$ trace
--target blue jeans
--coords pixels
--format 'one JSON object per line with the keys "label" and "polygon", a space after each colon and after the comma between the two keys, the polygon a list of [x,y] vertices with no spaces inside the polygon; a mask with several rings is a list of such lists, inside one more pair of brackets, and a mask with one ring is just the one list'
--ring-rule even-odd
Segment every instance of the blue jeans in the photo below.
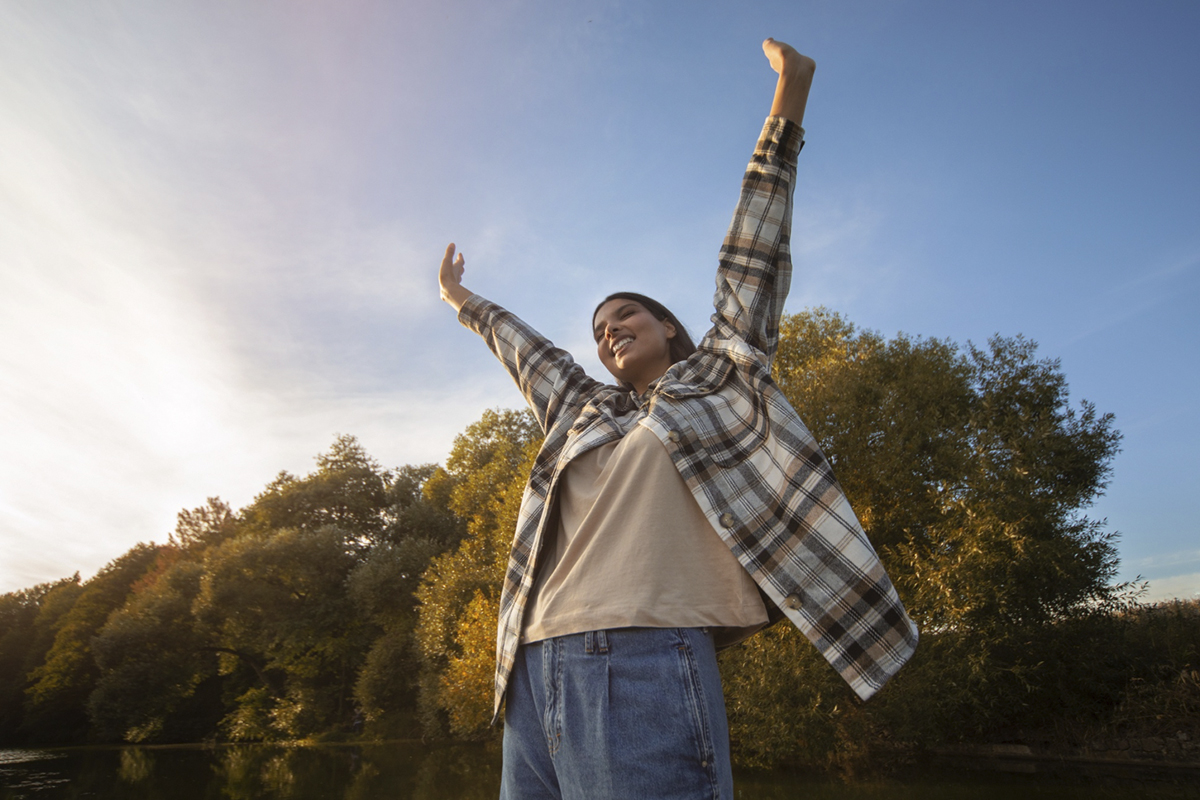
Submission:
{"label": "blue jeans", "polygon": [[733,798],[727,722],[712,635],[703,628],[631,628],[568,635],[520,646],[506,695],[501,800],[688,800]]}

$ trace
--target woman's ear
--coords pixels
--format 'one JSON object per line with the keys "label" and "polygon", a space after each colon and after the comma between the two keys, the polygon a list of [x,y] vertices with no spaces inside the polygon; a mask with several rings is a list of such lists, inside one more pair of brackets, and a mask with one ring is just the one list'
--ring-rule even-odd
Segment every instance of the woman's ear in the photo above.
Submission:
{"label": "woman's ear", "polygon": [[670,320],[665,319],[661,321],[666,331],[666,338],[671,339],[676,336],[676,329]]}

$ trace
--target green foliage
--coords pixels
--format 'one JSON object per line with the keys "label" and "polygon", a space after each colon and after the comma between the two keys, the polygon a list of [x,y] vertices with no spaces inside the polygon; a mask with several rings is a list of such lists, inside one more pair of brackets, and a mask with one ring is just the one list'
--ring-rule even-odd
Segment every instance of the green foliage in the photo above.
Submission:
{"label": "green foliage", "polygon": [[1122,615],[1122,651],[1132,656],[1133,663],[1123,677],[1127,678],[1112,725],[1118,732],[1128,735],[1177,736],[1181,731],[1193,740],[1200,739],[1200,600],[1164,602],[1152,607],[1135,609]]}
{"label": "green foliage", "polygon": [[221,544],[237,534],[237,520],[230,506],[219,498],[209,497],[205,506],[189,510],[183,510],[178,513],[176,529],[169,537],[169,543],[188,553],[197,552]]}
{"label": "green foliage", "polygon": [[459,737],[473,737],[485,731],[493,715],[493,705],[496,646],[496,629],[498,624],[499,600],[495,592],[487,594],[478,589],[456,622],[454,640],[456,651],[448,657],[445,671],[440,676],[438,686],[439,704],[446,710],[450,732]]}
{"label": "green foliage", "polygon": [[422,732],[415,713],[420,665],[419,656],[413,642],[413,624],[406,620],[386,626],[372,643],[354,684],[353,694],[364,716],[364,730],[368,735],[378,738],[417,738]]}
{"label": "green foliage", "polygon": [[494,637],[500,590],[524,486],[541,441],[541,433],[529,412],[488,411],[456,439],[445,469],[435,473],[426,484],[426,496],[445,499],[452,511],[467,521],[468,535],[455,550],[433,559],[417,593],[420,603],[417,639],[421,654],[420,705],[422,723],[428,731],[441,731],[447,726],[459,736],[480,736],[491,717],[491,679],[479,680],[481,652],[494,660]]}
{"label": "green foliage", "polygon": [[[797,630],[779,624],[720,656],[736,758],[743,764],[846,766],[884,749],[954,742],[1078,738],[1105,731],[1200,736],[1200,603],[1144,608],[1132,604],[1130,587],[1110,585],[1116,565],[1113,535],[1082,513],[1104,488],[1120,438],[1110,419],[1085,402],[1072,408],[1058,362],[1039,359],[1027,340],[994,338],[985,349],[901,336],[888,340],[821,309],[784,318],[775,378],[826,450],[851,501],[923,632],[915,659],[872,701],[863,705]],[[224,738],[238,741],[343,736],[361,719],[367,736],[489,736],[497,603],[525,482],[542,437],[532,417],[525,412],[489,411],[457,437],[444,467],[417,464],[386,471],[351,437],[340,436],[307,477],[282,474],[239,513],[216,498],[181,515],[167,546],[139,545],[82,585],[77,577],[0,597],[0,742],[23,743],[93,739],[156,742]],[[290,774],[281,760],[270,769],[284,786]]]}
{"label": "green foliage", "polygon": [[[1119,610],[1130,600],[1126,587],[1110,585],[1117,565],[1113,536],[1081,513],[1102,492],[1120,439],[1109,415],[1099,415],[1090,403],[1072,409],[1058,361],[1036,359],[1036,345],[1021,338],[992,338],[987,349],[901,335],[889,341],[823,309],[784,317],[775,379],[825,449],[850,500],[924,636],[915,658],[871,704],[859,705],[795,634],[767,633],[726,659],[731,712],[744,757],[759,764],[801,760],[820,762],[856,757],[867,742],[945,742],[1042,725],[1036,709],[1105,708],[1099,697],[1084,698],[1079,678],[1058,667],[1071,659],[1059,646],[1070,639],[1077,655],[1097,634],[1086,634],[1100,609]],[[1114,685],[1092,681],[1112,707]]]}
{"label": "green foliage", "polygon": [[919,626],[926,632],[965,626],[975,630],[1047,622],[1099,603],[1117,603],[1121,593],[1109,584],[1117,568],[1113,535],[1080,513],[1102,492],[1120,439],[1110,415],[1101,415],[1086,401],[1077,411],[1069,406],[1065,379],[1057,361],[1035,359],[1036,345],[1021,338],[994,337],[985,351],[970,345],[964,355],[953,343],[900,336],[887,342],[873,332],[860,332],[838,315],[820,309],[784,318],[775,378],[829,455],[842,485]]}
{"label": "green foliage", "polygon": [[195,692],[200,683],[216,674],[216,660],[192,614],[192,605],[198,595],[204,570],[201,562],[179,559],[175,548],[170,565],[151,582],[133,595],[108,621],[92,642],[100,677],[87,703],[95,737],[105,741],[151,742],[169,739],[171,717]]}
{"label": "green foliage", "polygon": [[513,530],[505,530],[499,517],[505,505],[496,495],[518,477],[525,478],[528,474],[521,471],[528,460],[528,450],[531,445],[540,446],[542,435],[534,417],[528,411],[488,410],[455,439],[444,469],[438,469],[430,476],[425,491],[427,497],[442,502],[460,518],[467,520],[470,534],[475,537],[483,535],[503,535],[506,548]]}
{"label": "green foliage", "polygon": [[0,596],[0,745],[15,740],[15,734],[23,721],[24,693],[28,686],[27,675],[44,657],[52,642],[49,631],[76,600],[81,589],[77,572],[74,577],[51,583],[47,583]]}
{"label": "green foliage", "polygon": [[790,625],[777,624],[741,645],[722,652],[719,659],[724,682],[732,748],[739,763],[749,766],[767,767],[798,762],[827,766],[838,749],[841,717],[854,711],[852,692],[805,638]]}
{"label": "green foliage", "polygon": [[158,555],[158,549],[151,545],[139,544],[125,554],[106,565],[96,576],[84,583],[68,610],[56,619],[52,626],[55,641],[46,653],[44,660],[29,673],[30,684],[26,691],[26,708],[22,726],[29,741],[36,742],[77,742],[85,740],[87,735],[86,703],[99,675],[91,650],[91,641],[113,612],[123,604],[133,585],[151,567]]}
{"label": "green foliage", "polygon": [[351,437],[342,436],[318,460],[313,475],[278,479],[238,514],[216,497],[200,508],[183,511],[166,547],[137,547],[81,587],[76,579],[0,597],[0,713],[4,713],[3,735],[15,742],[81,740],[86,730],[95,739],[152,742],[210,739],[293,739],[350,727],[359,707],[369,712],[376,729],[412,735],[419,659],[412,643],[416,619],[416,588],[431,559],[459,542],[466,524],[448,508],[449,491],[427,497],[423,487],[438,468],[430,464],[384,471]]}
{"label": "green foliage", "polygon": [[328,452],[317,457],[318,471],[302,479],[282,471],[241,515],[245,526],[257,530],[292,528],[300,530],[314,530],[332,525],[354,536],[353,543],[367,544],[379,538],[387,526],[388,486],[392,476],[370,457],[353,436],[340,435]]}
{"label": "green foliage", "polygon": [[355,683],[354,696],[372,732],[387,736],[413,736],[416,732],[413,714],[416,704],[419,661],[412,634],[416,624],[416,588],[431,559],[445,550],[445,545],[436,539],[413,535],[394,544],[385,542],[374,547],[349,575],[349,594],[359,613],[378,627],[379,632],[370,647]]}
{"label": "green foliage", "polygon": [[419,659],[412,640],[417,617],[415,591],[431,559],[460,542],[467,526],[448,506],[455,480],[445,482],[443,493],[423,491],[437,467],[428,464],[385,471],[350,437],[342,436],[318,459],[316,472],[301,479],[283,475],[238,514],[216,497],[200,508],[183,511],[166,547],[138,546],[81,587],[76,579],[0,598],[0,711],[4,716],[3,734],[15,742],[82,740],[86,731],[95,739],[152,742],[225,736],[236,739],[293,739],[349,726],[359,707],[368,712],[376,731],[397,730],[398,721],[407,720],[406,735],[412,735]]}
{"label": "green foliage", "polygon": [[420,661],[413,635],[417,620],[415,590],[433,558],[458,544],[465,532],[465,524],[449,507],[449,488],[439,494],[424,490],[438,469],[435,465],[409,466],[396,470],[388,490],[388,523],[381,538],[364,555],[349,577],[349,593],[360,614],[372,621],[378,631],[355,681],[354,698],[364,716],[365,730],[372,735],[388,737],[418,735],[419,726],[415,719]]}
{"label": "green foliage", "polygon": [[459,542],[466,533],[464,520],[450,508],[450,487],[444,479],[439,478],[434,483],[441,481],[442,490],[426,489],[427,483],[442,471],[436,465],[428,464],[417,466],[409,465],[396,470],[387,493],[388,511],[388,523],[382,538],[383,543],[400,544],[410,540],[422,540],[430,542],[440,550],[451,548]]}
{"label": "green foliage", "polygon": [[238,522],[230,507],[218,498],[209,498],[205,506],[180,512],[168,546],[160,549],[154,565],[135,583],[123,607],[112,614],[91,643],[100,676],[87,704],[94,739],[151,742],[195,739],[210,735],[216,720],[200,687],[211,684],[217,673],[214,644],[207,629],[197,623],[193,610],[204,572],[203,561],[206,552],[237,536]]}
{"label": "green foliage", "polygon": [[[256,706],[264,703],[261,692],[270,698],[270,723],[266,729],[274,739],[303,737],[336,723],[348,710],[352,677],[365,646],[362,624],[346,593],[346,580],[356,560],[347,545],[350,534],[330,525],[316,530],[283,529],[266,533],[251,532],[231,540],[207,554],[194,610],[199,623],[212,631],[224,675],[246,665],[259,677],[261,693],[253,695]],[[239,722],[230,727],[231,737],[244,738],[246,728]],[[255,739],[268,734],[260,728],[251,727]]]}

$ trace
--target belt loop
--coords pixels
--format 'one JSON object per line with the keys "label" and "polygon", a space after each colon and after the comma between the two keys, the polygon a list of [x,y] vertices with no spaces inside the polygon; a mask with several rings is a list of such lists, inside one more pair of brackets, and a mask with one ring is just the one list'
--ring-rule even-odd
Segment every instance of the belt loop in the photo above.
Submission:
{"label": "belt loop", "polygon": [[598,630],[596,634],[599,653],[606,654],[609,652],[609,645],[606,630]]}
{"label": "belt loop", "polygon": [[585,654],[590,655],[594,653],[594,633],[590,631],[584,633],[584,648]]}

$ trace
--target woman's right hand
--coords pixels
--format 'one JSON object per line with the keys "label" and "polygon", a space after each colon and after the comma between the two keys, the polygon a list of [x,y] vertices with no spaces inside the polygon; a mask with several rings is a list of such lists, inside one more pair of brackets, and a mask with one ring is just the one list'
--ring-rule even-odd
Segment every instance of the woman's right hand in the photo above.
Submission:
{"label": "woman's right hand", "polygon": [[465,260],[461,253],[455,256],[456,247],[454,243],[450,243],[447,248],[439,272],[439,282],[441,299],[449,303],[457,312],[462,306],[472,293],[463,286],[461,281],[465,270]]}

